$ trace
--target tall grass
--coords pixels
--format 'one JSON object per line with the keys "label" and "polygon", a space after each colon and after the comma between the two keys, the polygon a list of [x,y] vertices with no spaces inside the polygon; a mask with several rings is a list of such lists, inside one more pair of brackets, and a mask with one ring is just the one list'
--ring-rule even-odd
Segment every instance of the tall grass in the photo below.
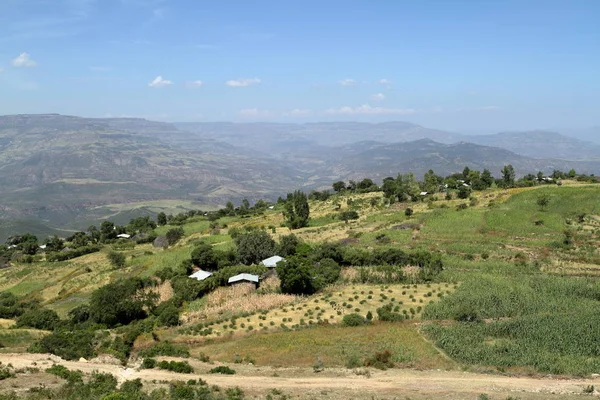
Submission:
{"label": "tall grass", "polygon": [[541,372],[582,375],[600,371],[600,346],[598,342],[600,331],[600,283],[594,280],[537,275],[517,275],[510,277],[499,275],[475,275],[467,278],[454,294],[443,298],[440,302],[429,305],[424,311],[423,318],[433,320],[477,321],[427,325],[424,329],[449,356],[464,363],[502,367],[532,367]]}

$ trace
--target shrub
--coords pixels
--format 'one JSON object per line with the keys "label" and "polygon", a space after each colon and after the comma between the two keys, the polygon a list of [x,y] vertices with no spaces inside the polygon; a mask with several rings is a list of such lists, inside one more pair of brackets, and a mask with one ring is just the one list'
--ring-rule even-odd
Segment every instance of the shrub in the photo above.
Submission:
{"label": "shrub", "polygon": [[155,359],[151,358],[144,358],[143,362],[142,363],[142,368],[147,369],[154,369],[157,363]]}
{"label": "shrub", "polygon": [[184,347],[180,345],[176,345],[168,341],[164,341],[153,345],[146,349],[142,350],[138,352],[138,356],[143,357],[169,356],[174,357],[189,357],[189,351]]}
{"label": "shrub", "polygon": [[169,245],[173,245],[183,237],[184,233],[184,231],[182,227],[178,227],[176,228],[172,228],[168,230],[165,236],[167,241]]}
{"label": "shrub", "polygon": [[352,327],[357,326],[363,325],[367,322],[366,321],[361,315],[354,313],[350,314],[348,314],[344,316],[342,321],[344,326]]}
{"label": "shrub", "polygon": [[227,366],[218,366],[209,370],[209,373],[214,374],[218,373],[220,374],[224,374],[231,375],[236,374],[236,371]]}
{"label": "shrub", "polygon": [[365,359],[364,365],[367,366],[373,367],[378,369],[385,370],[388,368],[392,368],[394,365],[391,359],[392,354],[390,350],[385,350],[381,352],[376,352],[372,357]]}
{"label": "shrub", "polygon": [[121,268],[125,267],[126,259],[125,255],[121,253],[113,251],[111,251],[107,254],[107,258],[112,266],[116,268]]}
{"label": "shrub", "polygon": [[55,311],[47,309],[38,309],[36,310],[31,310],[26,312],[18,318],[16,323],[16,327],[28,327],[36,329],[45,330],[54,330],[60,319]]}
{"label": "shrub", "polygon": [[185,361],[181,362],[175,361],[162,361],[157,364],[158,368],[178,373],[193,373],[194,371],[193,367],[189,363]]}
{"label": "shrub", "polygon": [[409,217],[411,216],[415,213],[414,212],[412,208],[407,208],[404,213],[406,217],[407,216]]}

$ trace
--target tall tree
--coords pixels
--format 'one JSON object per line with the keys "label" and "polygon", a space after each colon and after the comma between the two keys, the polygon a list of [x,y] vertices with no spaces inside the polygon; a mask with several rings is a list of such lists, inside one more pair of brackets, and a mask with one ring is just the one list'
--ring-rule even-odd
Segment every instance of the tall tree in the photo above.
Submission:
{"label": "tall tree", "polygon": [[502,180],[505,187],[513,187],[515,182],[515,171],[513,166],[509,164],[509,165],[504,166],[502,170]]}
{"label": "tall tree", "polygon": [[333,183],[332,187],[335,192],[339,192],[343,191],[346,187],[345,183],[343,181],[339,181],[334,183]]}
{"label": "tall tree", "polygon": [[163,212],[161,212],[157,214],[157,220],[158,224],[162,226],[167,224],[167,217],[165,213]]}
{"label": "tall tree", "polygon": [[299,190],[289,194],[285,206],[284,216],[285,216],[287,225],[292,229],[298,229],[307,226],[310,214],[308,199],[305,193]]}

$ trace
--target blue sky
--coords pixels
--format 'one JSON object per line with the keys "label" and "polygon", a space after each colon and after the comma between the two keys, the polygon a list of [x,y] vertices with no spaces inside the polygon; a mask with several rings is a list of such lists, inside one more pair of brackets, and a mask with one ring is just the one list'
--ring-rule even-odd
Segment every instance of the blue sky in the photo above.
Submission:
{"label": "blue sky", "polygon": [[557,127],[583,127],[600,124],[600,0],[565,0],[472,1],[336,0],[254,0],[1,0],[0,13],[0,114],[52,112],[93,117],[116,116],[138,116],[167,121],[376,121],[404,120],[439,128],[470,132]]}

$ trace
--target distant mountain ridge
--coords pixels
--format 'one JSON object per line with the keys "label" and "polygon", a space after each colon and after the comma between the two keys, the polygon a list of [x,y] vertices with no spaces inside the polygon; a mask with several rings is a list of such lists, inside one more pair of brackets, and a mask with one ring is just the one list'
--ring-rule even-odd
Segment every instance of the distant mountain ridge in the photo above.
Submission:
{"label": "distant mountain ridge", "polygon": [[600,145],[593,143],[566,136],[556,132],[537,130],[536,131],[516,132],[504,132],[492,135],[488,135],[472,136],[468,138],[470,142],[483,145],[503,148],[525,156],[536,158],[557,158],[571,160],[600,159]]}
{"label": "distant mountain ridge", "polygon": [[[9,226],[2,219],[23,220],[23,226],[34,226],[32,221],[40,221],[38,231],[44,232],[51,228],[81,228],[105,217],[118,218],[104,205],[167,200],[193,201],[208,205],[222,205],[229,201],[273,199],[295,189],[329,188],[334,181],[369,177],[378,180],[401,173],[414,172],[418,177],[431,168],[441,176],[461,171],[466,166],[477,169],[489,168],[496,176],[505,164],[512,164],[519,174],[558,169],[600,174],[599,161],[572,161],[551,157],[529,157],[501,148],[467,142],[464,135],[429,129],[405,122],[372,123],[253,124],[213,123],[172,124],[141,119],[85,118],[49,114],[0,116],[0,225]],[[499,134],[477,139],[510,146],[519,143],[534,155],[544,154],[545,133],[537,132],[519,140],[514,134]],[[554,135],[562,142],[560,148],[575,152],[574,142]],[[125,216],[138,215],[122,207]]]}

